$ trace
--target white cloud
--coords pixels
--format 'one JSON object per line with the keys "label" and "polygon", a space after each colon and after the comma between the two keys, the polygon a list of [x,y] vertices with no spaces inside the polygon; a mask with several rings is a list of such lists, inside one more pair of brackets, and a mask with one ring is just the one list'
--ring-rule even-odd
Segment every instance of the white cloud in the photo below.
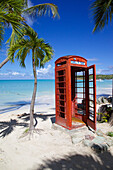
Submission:
{"label": "white cloud", "polygon": [[46,74],[50,72],[51,67],[50,63],[47,68],[42,68],[37,70],[37,75],[40,74],[46,75]]}
{"label": "white cloud", "polygon": [[32,7],[33,5],[33,3],[29,0],[28,1],[28,8]]}
{"label": "white cloud", "polygon": [[104,68],[100,69],[102,68],[97,69],[97,74],[113,74],[113,66],[108,66],[109,67],[102,69]]}
{"label": "white cloud", "polygon": [[21,73],[22,76],[24,77],[26,74],[25,73]]}
{"label": "white cloud", "polygon": [[104,65],[101,63],[96,63],[96,65]]}
{"label": "white cloud", "polygon": [[16,76],[14,75],[19,75],[19,73],[17,72],[12,72],[12,75]]}
{"label": "white cloud", "polygon": [[13,72],[9,72],[5,73],[0,73],[1,76],[25,76],[25,73]]}
{"label": "white cloud", "polygon": [[97,61],[99,59],[95,58],[90,58],[92,59],[89,58],[86,60],[91,61]]}
{"label": "white cloud", "polygon": [[26,23],[30,26],[32,26],[35,21],[35,20],[31,18],[31,17],[26,14],[25,16],[24,14],[24,17],[26,21]]}
{"label": "white cloud", "polygon": [[11,73],[9,72],[7,73],[0,73],[1,76],[7,76]]}
{"label": "white cloud", "polygon": [[[32,26],[35,21],[34,19],[30,17],[26,12],[25,14],[23,14],[24,17],[26,21],[29,26]],[[32,7],[33,5],[33,3],[29,0],[28,1],[28,8]]]}
{"label": "white cloud", "polygon": [[113,70],[113,66],[109,66],[108,68],[112,70]]}
{"label": "white cloud", "polygon": [[97,74],[101,74],[103,70],[104,69],[99,69],[95,72],[97,72]]}
{"label": "white cloud", "polygon": [[13,72],[12,71],[12,75],[17,76],[15,75],[25,76],[25,73]]}

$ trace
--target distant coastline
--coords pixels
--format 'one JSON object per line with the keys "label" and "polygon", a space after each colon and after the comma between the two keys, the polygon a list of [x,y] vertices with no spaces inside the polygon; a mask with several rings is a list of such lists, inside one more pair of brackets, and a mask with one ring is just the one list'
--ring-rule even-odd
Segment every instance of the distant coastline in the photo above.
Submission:
{"label": "distant coastline", "polygon": [[[96,76],[97,81],[98,80],[108,80],[113,79],[113,74],[108,75],[98,74]],[[26,80],[30,81],[34,81],[34,79],[0,79],[0,81],[8,81],[6,80],[15,81],[19,81],[17,80],[24,81],[28,81]],[[39,81],[55,81],[55,79],[36,79]],[[81,76],[77,76],[80,78],[77,78],[81,80]],[[90,78],[91,79],[94,77],[91,75]]]}
{"label": "distant coastline", "polygon": [[[34,81],[34,79],[0,79],[0,81]],[[56,79],[38,79],[37,77],[37,81],[51,81]]]}
{"label": "distant coastline", "polygon": [[108,79],[113,79],[113,74],[109,75],[98,74],[97,76],[96,74],[96,79],[103,79],[101,80]]}
{"label": "distant coastline", "polygon": [[[113,79],[113,74],[108,75],[98,74],[96,76],[96,80],[109,80]],[[93,75],[91,75],[90,74],[89,79],[93,79]],[[80,80],[81,78],[82,80],[81,76],[82,75],[78,76]]]}

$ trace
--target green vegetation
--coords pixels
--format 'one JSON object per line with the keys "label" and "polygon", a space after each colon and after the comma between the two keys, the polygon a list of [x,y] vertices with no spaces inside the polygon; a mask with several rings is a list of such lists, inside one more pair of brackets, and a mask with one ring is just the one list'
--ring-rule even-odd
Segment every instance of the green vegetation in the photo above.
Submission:
{"label": "green vegetation", "polygon": [[97,121],[99,122],[102,123],[104,122],[108,122],[108,121],[110,117],[109,113],[105,112],[107,113],[98,113],[96,114],[101,115],[101,121]]}
{"label": "green vegetation", "polygon": [[34,129],[34,124],[33,120],[34,108],[35,101],[37,88],[37,78],[36,67],[40,67],[38,68],[44,67],[44,64],[49,61],[52,57],[53,53],[53,49],[52,48],[49,44],[44,41],[44,39],[38,37],[38,35],[31,27],[27,26],[25,30],[24,28],[24,35],[21,39],[17,40],[15,44],[10,47],[8,51],[8,57],[12,60],[14,60],[14,58],[17,58],[20,63],[20,66],[25,67],[25,61],[26,57],[30,57],[27,55],[32,51],[31,61],[33,69],[34,80],[34,88],[31,102],[30,109],[30,124],[29,131],[33,131]]}
{"label": "green vegetation", "polygon": [[7,0],[3,1],[0,1],[0,45],[2,45],[3,39],[5,32],[5,28],[9,27],[10,24],[12,28],[12,32],[10,37],[7,41],[9,47],[8,51],[8,55],[6,59],[0,63],[0,68],[10,60],[11,60],[13,63],[16,57],[22,67],[25,67],[25,61],[26,57],[28,57],[29,52],[32,51],[31,61],[33,68],[33,73],[35,81],[34,82],[34,87],[30,108],[30,126],[28,130],[30,131],[34,130],[33,113],[34,115],[34,107],[36,95],[37,85],[37,78],[36,67],[44,67],[44,64],[49,61],[52,57],[53,53],[53,51],[52,47],[41,38],[39,38],[38,34],[28,25],[25,18],[26,14],[33,17],[46,15],[45,14],[47,13],[50,17],[50,11],[53,17],[53,18],[57,16],[59,17],[58,10],[56,5],[51,3],[38,4],[29,8],[28,7],[28,0]]}
{"label": "green vegetation", "polygon": [[100,75],[96,75],[96,79],[113,79],[113,74],[109,75],[105,75],[99,74]]}
{"label": "green vegetation", "polygon": [[[105,75],[100,74],[96,75],[96,79],[103,79],[101,80],[106,79],[113,79],[113,74],[109,75]],[[82,80],[83,78],[84,77],[80,75],[76,77],[79,79]],[[93,75],[91,75],[90,74],[89,79],[93,79]]]}
{"label": "green vegetation", "polygon": [[24,132],[24,133],[28,133],[29,129],[28,127]]}
{"label": "green vegetation", "polygon": [[108,132],[107,134],[108,136],[113,137],[113,132]]}
{"label": "green vegetation", "polygon": [[96,113],[101,116],[101,120],[97,122],[103,123],[104,122],[109,122],[110,116],[111,118],[112,108],[111,107],[107,107],[106,112],[102,113]]}
{"label": "green vegetation", "polygon": [[[29,16],[35,17],[38,16],[42,16],[46,14],[50,15],[50,11],[52,13],[53,17],[53,18],[57,16],[59,17],[57,6],[55,4],[49,3],[38,4],[29,8],[28,7],[28,0],[7,0],[3,1],[4,0],[0,1],[0,47],[2,44],[5,32],[5,28],[9,27],[11,24],[12,30],[12,32],[10,37],[7,42],[9,44],[9,48],[15,43],[17,39],[21,39],[21,37],[25,35],[22,34],[24,28],[25,28],[29,25],[26,23],[26,19],[24,18],[26,14]],[[0,63],[0,69],[1,69],[3,65],[7,63],[9,60],[8,56],[7,58]]]}
{"label": "green vegetation", "polygon": [[[96,79],[103,79],[101,80],[106,79],[113,79],[113,74],[109,75],[105,75],[100,74],[96,75]],[[93,75],[92,75],[88,77],[91,79],[93,79]]]}
{"label": "green vegetation", "polygon": [[94,21],[95,26],[94,27],[93,32],[94,32],[98,30],[102,30],[105,26],[105,25],[109,25],[107,24],[112,21],[113,9],[113,0],[96,0],[91,4],[91,8]]}

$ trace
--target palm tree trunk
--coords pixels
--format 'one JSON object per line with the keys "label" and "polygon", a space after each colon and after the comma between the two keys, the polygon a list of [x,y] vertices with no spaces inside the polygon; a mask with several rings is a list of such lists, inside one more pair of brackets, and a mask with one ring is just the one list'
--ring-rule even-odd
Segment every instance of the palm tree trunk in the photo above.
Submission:
{"label": "palm tree trunk", "polygon": [[35,78],[34,84],[34,88],[33,92],[32,99],[30,107],[30,127],[29,129],[31,132],[34,128],[33,113],[34,115],[34,107],[36,95],[37,87],[37,78],[36,69],[34,57],[34,48],[32,51],[32,60],[33,68],[34,80]]}
{"label": "palm tree trunk", "polygon": [[3,65],[7,63],[9,60],[8,56],[1,64],[0,62],[0,69],[1,69]]}

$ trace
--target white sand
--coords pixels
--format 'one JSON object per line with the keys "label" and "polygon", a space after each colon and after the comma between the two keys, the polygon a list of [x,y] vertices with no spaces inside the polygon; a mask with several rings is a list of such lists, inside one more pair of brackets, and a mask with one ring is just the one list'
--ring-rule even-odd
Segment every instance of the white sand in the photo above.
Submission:
{"label": "white sand", "polygon": [[[113,169],[113,147],[111,147],[109,152],[106,152],[102,154],[96,155],[89,147],[84,147],[81,142],[77,144],[72,144],[70,135],[63,132],[59,130],[53,130],[52,125],[51,118],[54,117],[55,112],[54,107],[54,96],[51,96],[51,98],[40,98],[40,103],[34,107],[37,114],[37,119],[38,123],[35,129],[42,129],[41,133],[34,134],[31,140],[27,137],[20,138],[27,127],[22,126],[18,123],[24,123],[29,124],[29,122],[24,119],[20,118],[16,115],[20,115],[24,113],[29,113],[29,106],[24,106],[17,110],[5,113],[0,115],[0,131],[4,130],[4,132],[0,134],[1,135],[0,140],[0,170],[27,170],[50,169],[57,170],[64,169],[62,170],[83,169]],[[113,130],[108,124],[104,123],[97,126],[105,133],[108,131]],[[87,128],[83,131],[79,132],[84,136],[91,133]],[[2,135],[9,129],[13,131],[4,137]],[[10,123],[12,118],[12,126]],[[7,126],[3,128],[3,125]],[[17,122],[14,121],[17,120]]]}

